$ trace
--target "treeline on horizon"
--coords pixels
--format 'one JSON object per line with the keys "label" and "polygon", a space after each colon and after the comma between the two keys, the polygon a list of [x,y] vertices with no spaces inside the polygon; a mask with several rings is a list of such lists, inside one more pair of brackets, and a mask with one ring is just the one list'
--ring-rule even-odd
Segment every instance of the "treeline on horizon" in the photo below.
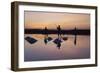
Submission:
{"label": "treeline on horizon", "polygon": [[[44,29],[24,29],[24,33],[27,34],[45,34],[45,32],[47,32],[47,34],[58,34],[58,30],[54,29],[49,29],[46,31]],[[76,29],[64,30],[63,28],[60,32],[62,33],[60,34],[72,34],[85,35],[90,35],[90,29]]]}

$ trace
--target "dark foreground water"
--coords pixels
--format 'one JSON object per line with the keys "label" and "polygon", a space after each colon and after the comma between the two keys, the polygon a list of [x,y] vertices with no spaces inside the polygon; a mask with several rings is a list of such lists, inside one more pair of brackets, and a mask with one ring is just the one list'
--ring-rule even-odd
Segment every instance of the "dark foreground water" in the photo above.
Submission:
{"label": "dark foreground water", "polygon": [[41,34],[25,34],[25,38],[28,37],[35,38],[33,39],[39,40],[31,44],[26,40],[23,41],[25,41],[24,52],[24,61],[37,61],[52,60],[63,60],[67,59],[65,60],[70,59],[83,59],[90,58],[90,36],[86,35],[77,35],[77,36],[76,40],[74,35],[65,35],[61,37],[67,37],[67,40],[60,39],[62,40],[60,46],[60,48],[56,46],[58,45],[55,43],[54,44],[54,40],[59,36],[52,34],[50,34],[49,37],[52,37],[52,41],[51,39],[47,44],[44,42],[44,38],[45,36]]}

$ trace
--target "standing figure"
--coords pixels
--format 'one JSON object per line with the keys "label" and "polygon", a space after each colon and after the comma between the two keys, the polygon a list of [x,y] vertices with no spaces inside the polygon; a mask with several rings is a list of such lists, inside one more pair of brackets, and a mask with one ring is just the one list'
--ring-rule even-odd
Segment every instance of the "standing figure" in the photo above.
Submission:
{"label": "standing figure", "polygon": [[45,27],[44,32],[47,36],[48,35],[48,31],[47,27]]}
{"label": "standing figure", "polygon": [[76,45],[77,37],[77,28],[75,26],[74,33],[75,36],[74,45]]}
{"label": "standing figure", "polygon": [[61,46],[61,41],[62,43],[61,38],[61,28],[59,24],[57,28],[58,32],[58,37],[57,46],[59,50]]}
{"label": "standing figure", "polygon": [[47,44],[48,40],[48,31],[47,27],[45,27],[44,32],[45,36],[44,39],[44,43]]}
{"label": "standing figure", "polygon": [[59,24],[57,28],[58,32],[58,36],[61,36],[61,28]]}

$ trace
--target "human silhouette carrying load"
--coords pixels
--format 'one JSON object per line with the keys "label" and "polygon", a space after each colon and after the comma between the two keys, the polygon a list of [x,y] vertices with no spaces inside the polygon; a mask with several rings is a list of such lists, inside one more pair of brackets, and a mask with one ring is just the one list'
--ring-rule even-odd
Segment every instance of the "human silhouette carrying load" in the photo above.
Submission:
{"label": "human silhouette carrying load", "polygon": [[59,50],[61,46],[61,41],[62,43],[61,38],[61,28],[59,24],[57,27],[57,30],[58,38],[57,38],[53,41],[57,46]]}
{"label": "human silhouette carrying load", "polygon": [[59,24],[57,27],[58,32],[58,36],[61,36],[61,28]]}

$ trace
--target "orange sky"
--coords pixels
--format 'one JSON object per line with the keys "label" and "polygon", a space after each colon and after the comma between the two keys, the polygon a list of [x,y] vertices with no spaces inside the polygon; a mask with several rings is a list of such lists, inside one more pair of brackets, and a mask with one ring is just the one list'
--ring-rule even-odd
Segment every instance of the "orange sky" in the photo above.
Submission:
{"label": "orange sky", "polygon": [[42,28],[47,27],[49,29],[56,29],[57,25],[61,25],[61,28],[64,29],[72,29],[76,27],[80,29],[89,29],[90,27],[90,14],[82,14],[76,13],[78,14],[74,13],[58,13],[54,12],[56,13],[52,12],[35,12],[25,11],[25,28],[26,28],[30,29],[28,28],[35,29],[44,29]]}

